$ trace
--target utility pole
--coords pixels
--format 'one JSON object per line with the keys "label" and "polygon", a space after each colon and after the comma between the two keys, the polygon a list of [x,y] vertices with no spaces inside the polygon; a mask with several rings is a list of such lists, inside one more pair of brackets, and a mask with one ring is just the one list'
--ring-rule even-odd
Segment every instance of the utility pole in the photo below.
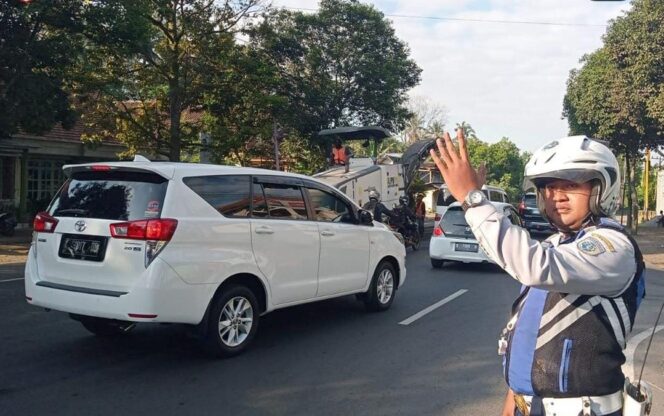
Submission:
{"label": "utility pole", "polygon": [[273,123],[273,132],[272,139],[274,147],[274,152],[275,168],[278,172],[280,169],[280,154],[279,147],[280,141],[284,138],[284,134],[282,129],[281,129],[275,120]]}
{"label": "utility pole", "polygon": [[648,221],[649,213],[649,182],[650,154],[650,150],[651,149],[647,148],[645,154],[644,180],[644,210],[645,208],[644,216],[644,220]]}

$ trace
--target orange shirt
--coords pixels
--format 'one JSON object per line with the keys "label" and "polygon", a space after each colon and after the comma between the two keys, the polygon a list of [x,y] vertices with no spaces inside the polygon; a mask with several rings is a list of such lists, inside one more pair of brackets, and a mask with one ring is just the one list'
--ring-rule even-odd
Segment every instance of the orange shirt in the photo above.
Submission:
{"label": "orange shirt", "polygon": [[333,161],[336,164],[345,164],[347,159],[346,156],[345,148],[342,147],[340,148],[333,147],[332,151]]}

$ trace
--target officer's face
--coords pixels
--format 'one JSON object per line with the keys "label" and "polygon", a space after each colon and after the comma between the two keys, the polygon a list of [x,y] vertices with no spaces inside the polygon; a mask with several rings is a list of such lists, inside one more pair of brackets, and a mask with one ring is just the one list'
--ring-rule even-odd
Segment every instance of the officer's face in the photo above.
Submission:
{"label": "officer's face", "polygon": [[579,184],[570,181],[562,180],[554,180],[546,184],[543,190],[546,214],[554,224],[564,229],[577,230],[581,228],[583,222],[586,218],[590,211],[589,204],[592,187],[590,182]]}

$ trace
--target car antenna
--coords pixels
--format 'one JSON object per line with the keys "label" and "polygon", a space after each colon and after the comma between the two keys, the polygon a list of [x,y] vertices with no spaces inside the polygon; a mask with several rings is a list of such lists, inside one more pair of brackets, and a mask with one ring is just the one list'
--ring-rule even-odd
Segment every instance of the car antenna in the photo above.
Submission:
{"label": "car antenna", "polygon": [[640,372],[639,377],[637,384],[637,391],[640,391],[642,375],[645,367],[646,362],[650,347],[656,331],[657,326],[660,320],[662,313],[664,309],[664,302],[663,302],[661,307],[650,337]]}

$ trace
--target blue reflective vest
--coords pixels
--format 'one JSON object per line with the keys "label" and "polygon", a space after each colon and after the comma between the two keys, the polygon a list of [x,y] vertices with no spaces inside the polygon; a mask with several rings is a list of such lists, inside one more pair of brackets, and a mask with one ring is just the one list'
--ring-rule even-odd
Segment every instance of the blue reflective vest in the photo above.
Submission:
{"label": "blue reflective vest", "polygon": [[[621,225],[612,220],[601,219],[597,228],[612,228],[624,234],[634,246],[636,266],[636,272],[626,291],[615,297],[592,295],[580,295],[552,292],[541,289],[524,287],[513,306],[513,312],[517,317],[513,327],[507,331],[507,348],[503,363],[505,380],[512,390],[519,394],[558,398],[607,395],[621,390],[624,384],[624,377],[621,368],[625,361],[623,350],[628,335],[631,331],[639,304],[645,293],[645,266],[642,255],[637,244]],[[567,244],[573,242],[584,234],[583,230],[575,237],[560,244]]]}

